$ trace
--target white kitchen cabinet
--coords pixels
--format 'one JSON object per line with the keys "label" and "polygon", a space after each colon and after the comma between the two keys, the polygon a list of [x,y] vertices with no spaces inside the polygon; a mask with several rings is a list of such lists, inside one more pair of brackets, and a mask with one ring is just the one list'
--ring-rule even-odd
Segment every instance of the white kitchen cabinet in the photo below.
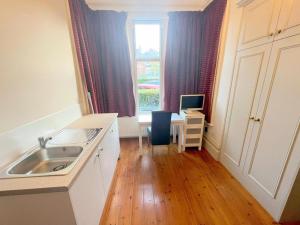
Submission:
{"label": "white kitchen cabinet", "polygon": [[273,42],[274,36],[276,32],[276,28],[280,11],[281,1],[279,0],[257,0],[254,1],[244,8],[243,17],[241,27],[239,46],[239,50],[249,48],[260,45]]}
{"label": "white kitchen cabinet", "polygon": [[77,225],[87,225],[85,224],[93,225],[97,225],[99,224],[102,212],[105,202],[104,186],[104,182],[103,175],[107,176],[101,172],[100,167],[100,161],[99,152],[97,149],[88,161],[83,169],[78,176],[76,180],[70,189],[70,197],[72,204]]}
{"label": "white kitchen cabinet", "polygon": [[112,126],[108,130],[92,155],[70,189],[70,196],[76,220],[77,225],[98,225],[100,221],[101,216],[108,194],[112,181],[118,158],[116,155],[120,150],[117,120],[116,119]]}
{"label": "white kitchen cabinet", "polygon": [[107,197],[112,181],[118,158],[118,152],[119,148],[116,146],[119,146],[119,138],[117,134],[116,136],[117,130],[117,122],[115,122],[113,126],[109,129],[105,137],[99,145],[98,148],[100,163],[102,174],[106,174],[103,177],[103,182],[105,197]]}
{"label": "white kitchen cabinet", "polygon": [[[83,146],[83,150],[76,164],[68,174],[61,176],[34,177],[7,179],[1,180],[0,211],[0,224],[11,225],[39,225],[43,224],[48,225],[99,225],[100,220],[107,197],[116,166],[120,151],[120,147],[117,120],[117,114],[107,113],[109,114],[100,114],[88,115],[83,117],[69,125],[67,129],[79,129],[102,128],[101,132],[97,136],[93,141],[88,144]],[[102,147],[104,151],[100,151]]]}
{"label": "white kitchen cabinet", "polygon": [[[260,98],[260,92],[262,88],[267,68],[270,52],[271,43],[266,45],[260,46],[240,52],[237,55],[233,80],[234,85],[231,94],[232,101],[230,107],[230,114],[229,123],[227,129],[227,137],[225,140],[223,147],[222,161],[230,167],[235,168],[242,168],[247,148],[247,142],[249,142],[249,136],[245,135],[251,132],[253,127],[250,118],[255,116],[258,106]],[[237,172],[242,171],[239,169],[235,169],[232,171]]]}
{"label": "white kitchen cabinet", "polygon": [[118,160],[120,157],[120,141],[118,129],[118,120],[116,120],[112,126],[111,131],[112,134],[113,132],[114,146],[114,154],[115,160]]}
{"label": "white kitchen cabinet", "polygon": [[275,37],[276,40],[299,34],[300,34],[300,1],[298,0],[284,0],[283,2],[282,0],[282,5],[278,23],[277,28],[277,34]]}

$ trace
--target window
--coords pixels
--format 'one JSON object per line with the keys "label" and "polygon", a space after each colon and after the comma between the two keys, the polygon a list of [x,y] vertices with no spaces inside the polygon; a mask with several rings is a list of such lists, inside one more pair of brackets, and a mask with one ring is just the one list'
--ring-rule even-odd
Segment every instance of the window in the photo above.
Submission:
{"label": "window", "polygon": [[162,42],[162,26],[160,20],[144,21],[134,20],[134,51],[136,86],[136,91],[138,112],[142,113],[161,109],[162,87],[161,83],[162,77],[162,65],[161,61],[162,57],[162,48],[161,50]]}

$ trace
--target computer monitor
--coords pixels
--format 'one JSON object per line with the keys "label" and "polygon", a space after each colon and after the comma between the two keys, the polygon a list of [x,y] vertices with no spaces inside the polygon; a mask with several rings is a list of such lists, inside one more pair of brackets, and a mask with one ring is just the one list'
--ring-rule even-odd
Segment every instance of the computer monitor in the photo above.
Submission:
{"label": "computer monitor", "polygon": [[193,95],[181,95],[180,102],[180,110],[203,110],[204,106],[205,95],[203,94],[197,94]]}

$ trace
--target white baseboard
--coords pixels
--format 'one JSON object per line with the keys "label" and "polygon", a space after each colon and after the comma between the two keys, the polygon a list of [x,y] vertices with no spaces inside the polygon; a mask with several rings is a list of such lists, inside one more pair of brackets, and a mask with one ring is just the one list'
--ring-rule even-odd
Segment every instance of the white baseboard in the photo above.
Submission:
{"label": "white baseboard", "polygon": [[210,154],[215,160],[219,161],[220,157],[220,150],[211,142],[204,136],[203,139],[203,143],[204,149],[205,147]]}
{"label": "white baseboard", "polygon": [[18,157],[23,153],[29,149],[37,145],[37,138],[40,136],[44,136],[60,129],[64,127],[82,116],[80,106],[79,104],[74,104],[58,112],[56,112],[29,123],[5,132],[0,133],[0,144],[1,148],[0,153],[0,168],[4,166],[12,161]]}

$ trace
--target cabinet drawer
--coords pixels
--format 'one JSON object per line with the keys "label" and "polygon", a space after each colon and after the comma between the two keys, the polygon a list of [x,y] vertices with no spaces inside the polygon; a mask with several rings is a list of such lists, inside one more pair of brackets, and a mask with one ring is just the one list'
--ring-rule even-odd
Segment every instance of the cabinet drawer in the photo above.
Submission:
{"label": "cabinet drawer", "polygon": [[186,135],[201,135],[202,133],[202,128],[197,128],[195,129],[186,129],[186,133],[185,131]]}
{"label": "cabinet drawer", "polygon": [[204,124],[204,118],[186,118],[186,124],[188,125],[203,124]]}
{"label": "cabinet drawer", "polygon": [[184,126],[186,130],[187,129],[199,129],[203,128],[203,124],[189,124]]}
{"label": "cabinet drawer", "polygon": [[186,138],[185,143],[186,145],[191,144],[199,144],[201,142],[201,138]]}
{"label": "cabinet drawer", "polygon": [[201,138],[202,135],[200,134],[187,134],[185,135],[186,139],[200,138]]}

